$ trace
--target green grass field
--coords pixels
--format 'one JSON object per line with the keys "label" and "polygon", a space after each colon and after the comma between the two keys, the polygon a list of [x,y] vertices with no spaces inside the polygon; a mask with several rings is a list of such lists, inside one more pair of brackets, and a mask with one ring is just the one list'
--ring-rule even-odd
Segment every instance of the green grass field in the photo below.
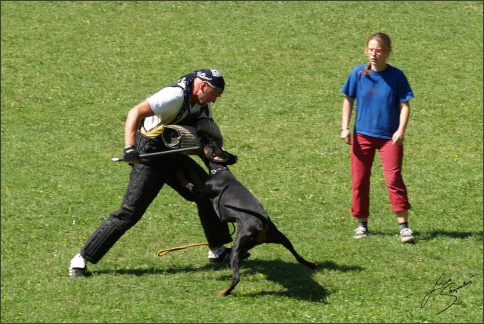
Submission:
{"label": "green grass field", "polygon": [[[399,2],[56,2],[27,2],[1,1],[1,322],[450,322],[483,322],[483,211],[482,207],[483,95],[483,1]],[[136,227],[131,228],[97,265],[88,265],[93,277],[77,279],[68,278],[68,263],[90,235],[119,206],[128,181],[130,166],[109,160],[122,154],[125,118],[129,109],[178,77],[199,68],[216,68],[222,72],[228,85],[214,107],[214,115],[225,137],[225,148],[240,158],[230,170],[256,195],[275,222],[304,257],[320,264],[314,272],[297,263],[289,252],[277,245],[256,246],[241,270],[242,280],[230,297],[220,297],[215,293],[229,285],[231,274],[229,266],[208,264],[206,247],[196,247],[157,257],[160,249],[205,241],[194,206],[165,187]],[[367,62],[363,52],[366,38],[378,30],[388,33],[394,42],[390,63],[406,73],[416,97],[411,102],[411,116],[406,135],[404,174],[411,202],[410,225],[418,240],[416,244],[402,245],[398,237],[398,226],[390,207],[379,159],[375,160],[372,180],[370,229],[373,236],[356,242],[352,237],[356,222],[349,214],[351,195],[349,148],[339,137],[343,96],[339,91],[353,66]],[[450,278],[451,287],[442,288]]]}

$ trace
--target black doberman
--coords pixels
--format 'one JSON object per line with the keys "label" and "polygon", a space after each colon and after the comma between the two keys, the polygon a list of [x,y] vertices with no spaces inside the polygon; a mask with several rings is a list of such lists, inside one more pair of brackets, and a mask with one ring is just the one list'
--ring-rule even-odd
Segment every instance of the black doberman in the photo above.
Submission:
{"label": "black doberman", "polygon": [[[229,295],[240,280],[239,266],[243,255],[253,247],[263,243],[274,243],[281,244],[293,254],[297,261],[310,268],[316,268],[317,264],[306,260],[298,254],[289,239],[279,231],[266,212],[259,201],[229,170],[227,166],[233,164],[237,161],[237,157],[220,149],[216,143],[209,141],[203,143],[203,152],[200,156],[210,171],[210,177],[203,185],[191,174],[187,174],[181,169],[177,175],[182,184],[197,196],[211,199],[215,210],[223,222],[237,222],[237,234],[232,248],[230,261],[233,274],[232,281],[228,288],[219,292],[221,296]],[[188,178],[197,185],[195,186],[186,179]]]}

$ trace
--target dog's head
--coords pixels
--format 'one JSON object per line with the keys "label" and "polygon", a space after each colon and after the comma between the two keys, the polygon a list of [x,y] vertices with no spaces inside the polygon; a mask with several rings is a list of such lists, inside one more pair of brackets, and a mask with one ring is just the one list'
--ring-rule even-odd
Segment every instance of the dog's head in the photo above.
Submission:
{"label": "dog's head", "polygon": [[230,153],[221,149],[214,141],[206,140],[202,140],[201,142],[203,146],[203,157],[208,160],[219,164],[226,165],[234,165],[237,161],[237,156]]}

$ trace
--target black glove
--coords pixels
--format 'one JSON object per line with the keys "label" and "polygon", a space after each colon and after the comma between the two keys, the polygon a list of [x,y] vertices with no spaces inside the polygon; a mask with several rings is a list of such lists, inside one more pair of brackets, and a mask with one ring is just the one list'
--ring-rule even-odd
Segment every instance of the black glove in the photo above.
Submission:
{"label": "black glove", "polygon": [[124,151],[123,160],[126,161],[136,161],[140,160],[139,152],[137,151],[136,146],[132,145],[128,145],[124,147]]}

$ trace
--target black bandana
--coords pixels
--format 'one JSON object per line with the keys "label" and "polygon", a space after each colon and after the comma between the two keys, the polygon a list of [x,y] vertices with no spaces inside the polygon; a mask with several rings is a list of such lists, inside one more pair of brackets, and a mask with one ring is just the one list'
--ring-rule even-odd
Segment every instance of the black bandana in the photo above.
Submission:
{"label": "black bandana", "polygon": [[225,86],[225,82],[223,77],[221,73],[217,70],[211,69],[203,69],[192,72],[196,74],[196,78],[197,77],[205,81],[220,94],[223,92]]}
{"label": "black bandana", "polygon": [[224,91],[225,83],[224,79],[222,75],[218,70],[210,69],[200,69],[181,77],[177,82],[185,82],[187,87],[187,92],[191,94],[191,89],[193,84],[193,80],[197,77],[205,81],[220,94]]}

